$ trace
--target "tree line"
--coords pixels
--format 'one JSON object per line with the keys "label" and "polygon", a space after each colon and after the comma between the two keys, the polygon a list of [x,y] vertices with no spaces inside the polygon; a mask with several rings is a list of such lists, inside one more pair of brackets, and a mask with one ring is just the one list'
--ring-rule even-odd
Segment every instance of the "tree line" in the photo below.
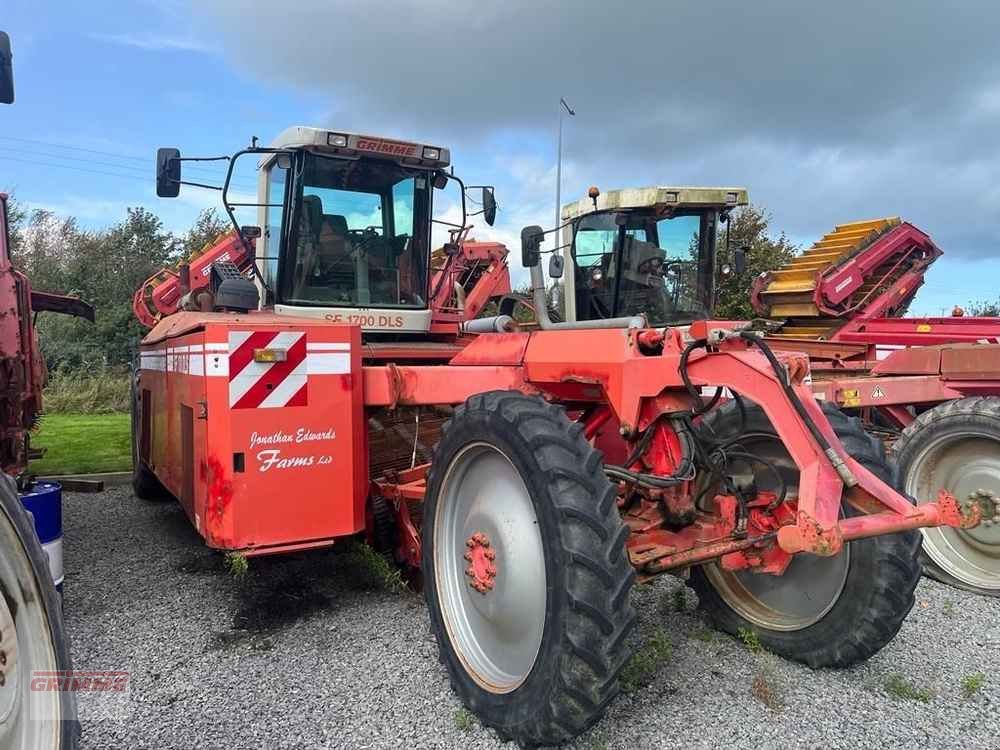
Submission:
{"label": "tree line", "polygon": [[27,275],[34,289],[75,295],[95,306],[95,324],[78,318],[48,313],[38,315],[37,326],[43,354],[49,369],[74,370],[124,367],[130,362],[146,329],[136,320],[132,312],[132,296],[142,283],[159,269],[176,264],[229,229],[230,225],[213,209],[203,211],[186,233],[179,235],[166,230],[158,216],[144,208],[128,208],[124,219],[111,226],[96,230],[81,228],[76,219],[58,216],[52,211],[41,209],[27,210],[12,200],[9,209],[11,254],[14,266]]}

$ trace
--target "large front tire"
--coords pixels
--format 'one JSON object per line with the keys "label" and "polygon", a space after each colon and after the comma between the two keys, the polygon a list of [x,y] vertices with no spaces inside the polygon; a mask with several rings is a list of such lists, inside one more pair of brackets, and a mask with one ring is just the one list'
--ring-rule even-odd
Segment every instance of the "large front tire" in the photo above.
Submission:
{"label": "large front tire", "polygon": [[984,595],[1000,597],[1000,397],[972,397],[943,403],[926,411],[905,428],[894,446],[904,490],[919,501],[935,500],[940,489],[947,489],[962,503],[980,503],[984,521],[972,530],[943,527],[922,529],[925,572],[940,581]]}
{"label": "large front tire", "polygon": [[[893,639],[914,603],[913,593],[919,579],[919,533],[907,532],[852,541],[835,557],[819,557],[807,554],[796,555],[782,577],[750,572],[727,572],[713,562],[692,570],[689,584],[699,596],[700,605],[719,629],[739,636],[752,631],[766,648],[784,657],[815,667],[844,667],[866,660]],[[849,455],[886,482],[894,485],[895,472],[887,461],[881,443],[864,432],[861,423],[828,404],[823,406],[826,415]],[[790,497],[796,494],[799,472],[761,408],[756,406],[747,407],[745,432],[761,436],[740,442],[743,449],[772,460],[788,484]],[[712,434],[735,436],[741,425],[738,406],[731,402],[708,416],[706,427]],[[763,471],[758,479],[761,490],[773,489]],[[845,515],[855,512],[845,503]]]}
{"label": "large front tire", "polygon": [[71,666],[60,601],[50,574],[46,556],[35,534],[30,516],[21,505],[13,479],[0,474],[0,649],[3,653],[0,666],[0,747],[22,750],[69,750],[76,747],[79,733],[74,692],[32,689],[34,673],[69,671]]}
{"label": "large front tire", "polygon": [[496,391],[471,397],[444,427],[428,480],[423,529],[423,572],[432,627],[455,693],[484,723],[525,745],[562,744],[595,724],[618,691],[617,675],[630,655],[625,641],[636,620],[628,596],[635,577],[624,550],[627,533],[618,513],[614,489],[603,474],[602,457],[583,439],[581,426],[570,422],[561,408],[518,392]]}

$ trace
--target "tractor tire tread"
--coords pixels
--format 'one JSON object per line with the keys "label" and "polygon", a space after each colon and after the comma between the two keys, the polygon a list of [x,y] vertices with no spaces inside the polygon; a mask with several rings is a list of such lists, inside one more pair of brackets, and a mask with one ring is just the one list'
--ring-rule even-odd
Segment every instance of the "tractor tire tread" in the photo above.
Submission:
{"label": "tractor tire tread", "polygon": [[[921,574],[918,552],[920,537],[918,532],[911,531],[855,541],[852,545],[864,546],[864,570],[859,572],[850,597],[842,597],[820,621],[802,630],[782,633],[761,628],[742,617],[723,600],[701,567],[693,568],[688,584],[698,596],[699,604],[716,627],[735,636],[746,630],[756,632],[763,646],[783,657],[804,663],[813,668],[825,667],[844,668],[868,659],[894,638],[914,603],[914,592]],[[864,430],[860,420],[846,415],[832,404],[823,403],[823,410],[848,454],[886,482],[898,486],[896,468],[887,460],[882,444]],[[711,415],[710,434],[724,436],[740,425],[737,409],[724,405]],[[762,410],[748,402],[746,431],[774,433],[773,428]]]}
{"label": "tractor tire tread", "polygon": [[[455,409],[436,448],[428,480],[428,497],[431,502],[452,454],[469,441],[461,436],[468,426],[487,426],[529,450],[546,496],[540,500],[550,505],[555,529],[548,528],[557,564],[563,571],[550,596],[560,599],[552,610],[535,667],[522,685],[504,696],[481,690],[468,676],[451,647],[437,605],[430,543],[424,543],[425,593],[442,662],[448,667],[451,684],[461,700],[486,725],[526,746],[563,744],[595,724],[619,691],[618,674],[630,656],[627,636],[635,625],[636,615],[627,597],[635,575],[623,549],[627,533],[614,502],[614,490],[604,474],[601,455],[583,438],[582,429],[568,419],[563,408],[517,391],[494,391],[475,395]],[[516,696],[526,690],[520,703]]]}
{"label": "tractor tire tread", "polygon": [[[905,476],[921,445],[928,437],[942,429],[948,429],[951,423],[958,423],[964,428],[971,419],[984,420],[1000,433],[1000,396],[973,396],[944,402],[924,411],[902,430],[892,449],[892,453],[901,475]],[[925,574],[943,583],[985,596],[1000,597],[1000,589],[986,589],[960,580],[939,566],[923,551],[921,555]]]}

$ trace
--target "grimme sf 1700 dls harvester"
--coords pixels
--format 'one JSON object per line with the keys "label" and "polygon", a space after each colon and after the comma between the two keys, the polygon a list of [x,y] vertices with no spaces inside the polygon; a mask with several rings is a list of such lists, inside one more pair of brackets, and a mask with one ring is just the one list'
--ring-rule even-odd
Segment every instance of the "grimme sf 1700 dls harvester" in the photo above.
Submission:
{"label": "grimme sf 1700 dls harvester", "polygon": [[[667,571],[685,575],[725,629],[751,628],[771,650],[814,666],[844,666],[867,658],[892,639],[910,608],[918,575],[917,527],[976,525],[979,506],[965,510],[948,494],[917,508],[885,482],[890,473],[879,444],[836,409],[822,409],[803,380],[809,368],[803,355],[774,353],[759,338],[702,320],[688,330],[644,328],[642,315],[557,325],[539,304],[540,330],[516,331],[501,317],[470,321],[492,284],[506,284],[504,250],[464,244],[466,216],[434,266],[430,249],[434,190],[453,180],[444,148],[335,131],[292,127],[269,148],[249,148],[243,154],[260,160],[259,226],[240,229],[253,281],[228,264],[212,263],[198,294],[190,277],[179,311],[162,316],[142,343],[136,390],[137,486],[144,493],[159,483],[176,496],[209,546],[253,554],[322,547],[367,531],[390,542],[402,562],[421,566],[431,622],[456,692],[483,722],[524,743],[559,744],[595,723],[617,692],[635,616],[628,597],[632,583]],[[686,205],[672,194],[642,210],[628,211],[612,233],[643,226],[648,241],[696,230],[698,263],[677,270],[696,279],[681,309],[692,318],[711,287],[717,217],[729,201]],[[432,410],[453,410],[428,463],[411,453],[403,465],[387,466],[375,448],[378,433],[405,427],[412,438]],[[158,158],[158,193],[176,196],[183,158],[167,149]],[[522,231],[522,259],[539,291],[544,285],[539,263],[540,227]],[[755,403],[701,398],[704,387],[728,389]],[[603,456],[591,443],[600,432],[609,451]]]}
{"label": "grimme sf 1700 dls harvester", "polygon": [[984,522],[974,529],[924,529],[925,568],[936,578],[987,595],[1000,596],[1000,318],[958,316],[945,317],[903,317],[932,263],[942,254],[928,236],[908,222],[894,217],[840,225],[784,268],[755,280],[752,298],[756,311],[781,323],[768,337],[772,348],[808,352],[816,395],[861,414],[871,431],[891,441],[905,493],[922,498],[932,489],[945,488],[963,502],[981,505]]}

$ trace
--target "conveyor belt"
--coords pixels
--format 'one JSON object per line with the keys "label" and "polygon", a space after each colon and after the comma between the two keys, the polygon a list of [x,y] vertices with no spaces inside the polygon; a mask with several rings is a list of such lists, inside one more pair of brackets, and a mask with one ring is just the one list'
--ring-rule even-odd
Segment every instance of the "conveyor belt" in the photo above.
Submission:
{"label": "conveyor belt", "polygon": [[756,311],[764,317],[782,320],[782,326],[774,335],[778,337],[829,340],[850,320],[873,317],[892,317],[902,315],[922,282],[925,270],[941,253],[926,234],[895,216],[876,219],[841,224],[782,268],[756,279],[752,292],[752,300]]}

